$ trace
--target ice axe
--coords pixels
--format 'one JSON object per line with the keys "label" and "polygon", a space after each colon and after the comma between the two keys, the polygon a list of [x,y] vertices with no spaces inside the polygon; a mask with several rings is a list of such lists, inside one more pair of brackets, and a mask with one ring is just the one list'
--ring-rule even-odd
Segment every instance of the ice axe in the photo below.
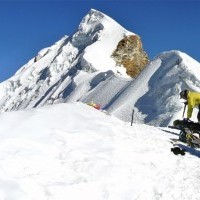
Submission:
{"label": "ice axe", "polygon": [[131,121],[131,125],[132,127],[134,116],[134,109],[132,110]]}

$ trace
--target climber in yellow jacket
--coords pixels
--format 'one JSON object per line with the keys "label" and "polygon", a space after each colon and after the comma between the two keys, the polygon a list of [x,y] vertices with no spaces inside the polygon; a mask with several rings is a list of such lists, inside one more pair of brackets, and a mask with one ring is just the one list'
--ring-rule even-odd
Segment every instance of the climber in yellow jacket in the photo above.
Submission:
{"label": "climber in yellow jacket", "polygon": [[180,92],[180,98],[185,99],[187,102],[188,109],[187,110],[187,119],[189,120],[191,118],[193,110],[194,107],[198,107],[199,109],[199,111],[197,115],[198,122],[200,122],[200,93],[187,90],[182,90],[184,91]]}

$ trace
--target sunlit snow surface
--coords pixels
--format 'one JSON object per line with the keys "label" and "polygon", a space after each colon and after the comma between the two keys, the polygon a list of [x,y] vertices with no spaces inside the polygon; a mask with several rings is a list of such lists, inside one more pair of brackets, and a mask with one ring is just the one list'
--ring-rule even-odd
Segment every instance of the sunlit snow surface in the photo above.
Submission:
{"label": "sunlit snow surface", "polygon": [[195,200],[200,199],[200,194],[199,190],[200,186],[200,155],[199,150],[192,150],[184,156],[180,155],[176,156],[169,150],[173,146],[170,142],[170,138],[176,138],[179,136],[154,127],[134,123],[133,126],[120,120],[113,116],[100,111],[81,103],[68,103],[64,104],[58,104],[30,110],[4,113],[0,115],[0,200],[62,200],[66,199],[73,200],[81,200],[85,199],[90,200],[151,200],[160,199]]}

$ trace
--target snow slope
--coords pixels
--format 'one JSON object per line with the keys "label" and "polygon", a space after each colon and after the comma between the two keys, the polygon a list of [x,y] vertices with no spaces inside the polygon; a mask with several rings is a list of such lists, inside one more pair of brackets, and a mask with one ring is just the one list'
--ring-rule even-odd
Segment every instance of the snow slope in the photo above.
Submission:
{"label": "snow slope", "polygon": [[[171,51],[167,52],[164,52],[156,57],[143,71],[137,79],[132,81],[131,83],[116,100],[113,106],[117,109],[110,109],[118,117],[127,121],[130,121],[130,118],[133,107],[135,111],[135,118],[136,122],[141,122],[149,124],[156,126],[166,126],[172,123],[176,118],[182,118],[183,108],[184,106],[179,97],[179,93],[184,89],[188,89],[196,91],[200,91],[200,63],[199,63],[186,54],[179,51]],[[196,121],[196,117],[194,113],[192,120]]]}
{"label": "snow slope", "polygon": [[169,138],[177,138],[178,136],[165,132],[160,129],[146,125],[125,123],[113,116],[108,115],[82,103],[68,103],[48,106],[42,108],[30,109],[25,111],[9,112],[0,115],[0,200],[61,200],[65,199],[76,200],[80,200],[85,199],[90,200],[142,200],[146,199],[153,200],[157,199],[162,200],[166,199],[183,200],[196,200],[200,198],[199,187],[200,189],[200,180],[198,175],[200,172],[200,154],[199,150],[192,150],[184,156],[180,155],[176,156],[169,150],[173,145],[169,142]]}
{"label": "snow slope", "polygon": [[[199,63],[186,54],[179,51],[170,51],[168,52],[164,52],[151,61],[139,76],[135,79],[127,79],[114,75],[100,84],[83,98],[80,99],[84,102],[87,102],[92,99],[96,102],[100,103],[103,107],[105,109],[110,113],[125,121],[130,121],[131,119],[132,110],[134,109],[134,122],[150,124],[156,126],[166,126],[172,124],[173,121],[178,118],[182,119],[183,105],[179,98],[180,91],[184,89],[188,89],[196,91],[200,91],[200,63]],[[196,121],[195,111],[192,119]]]}
{"label": "snow slope", "polygon": [[[134,35],[134,33],[129,32],[108,16],[98,11],[92,9],[83,19],[80,24],[77,31],[71,36],[65,36],[53,45],[40,51],[37,56],[21,67],[15,75],[6,81],[0,84],[0,110],[1,112],[40,107],[46,105],[68,102],[74,102],[81,101],[85,103],[94,102],[100,104],[102,109],[127,122],[131,120],[132,109],[135,113],[134,118],[135,122],[148,124],[156,126],[166,126],[172,123],[173,119],[182,118],[183,106],[179,98],[180,91],[184,89],[191,89],[199,92],[200,84],[200,64],[185,53],[178,51],[173,51],[163,52],[151,61],[137,78],[133,79],[127,76],[123,67],[116,67],[111,55],[120,40],[127,35]],[[196,120],[194,112],[193,120]]]}

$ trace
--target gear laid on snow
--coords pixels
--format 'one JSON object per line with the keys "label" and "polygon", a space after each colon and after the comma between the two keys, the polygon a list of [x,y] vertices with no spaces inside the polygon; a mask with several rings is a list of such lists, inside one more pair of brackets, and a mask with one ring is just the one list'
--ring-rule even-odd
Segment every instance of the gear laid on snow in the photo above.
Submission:
{"label": "gear laid on snow", "polygon": [[86,105],[88,105],[95,108],[95,109],[100,110],[101,108],[100,104],[97,104],[92,101],[93,102],[90,102]]}
{"label": "gear laid on snow", "polygon": [[179,139],[180,141],[185,142],[190,146],[193,147],[199,148],[200,146],[200,124],[198,123],[192,122],[194,121],[187,120],[183,119],[185,120],[175,120],[173,123],[173,127],[179,130],[180,130]]}
{"label": "gear laid on snow", "polygon": [[185,155],[185,150],[178,147],[173,147],[175,148],[171,148],[171,151],[176,155],[180,155],[178,154],[182,155]]}
{"label": "gear laid on snow", "polygon": [[[200,104],[200,93],[194,92],[188,90],[184,90],[180,92],[180,98],[181,98],[186,100],[184,109],[183,114],[183,120],[176,120],[173,122],[173,126],[169,128],[174,128],[180,130],[179,137],[179,141],[186,143],[191,147],[194,148],[200,148]],[[198,123],[196,123],[190,120],[191,116],[192,116],[193,108],[195,107],[197,106],[199,107],[199,111],[197,116],[198,120]],[[180,148],[179,148],[175,147],[177,148],[172,148],[171,151],[173,151],[176,156],[179,150],[180,152]],[[187,118],[184,118],[184,115],[186,106],[188,106],[187,114]]]}

